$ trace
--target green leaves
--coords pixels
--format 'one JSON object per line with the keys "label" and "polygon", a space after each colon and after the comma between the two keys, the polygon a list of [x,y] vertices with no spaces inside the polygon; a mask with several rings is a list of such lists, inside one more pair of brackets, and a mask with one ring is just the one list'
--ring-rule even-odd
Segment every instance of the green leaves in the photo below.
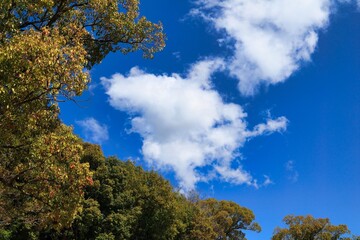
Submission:
{"label": "green leaves", "polygon": [[[132,162],[123,162],[115,158],[109,158],[98,168],[94,175],[94,179],[95,183],[93,188],[89,189],[87,196],[94,199],[100,203],[100,208],[104,216],[104,227],[103,231],[106,233],[112,233],[116,236],[122,236],[121,239],[142,239],[146,238],[151,239],[173,239],[178,231],[177,221],[177,208],[178,204],[177,193],[174,193],[170,184],[157,174],[153,172],[145,172],[139,167],[134,166]],[[88,237],[93,234],[87,234]]]}
{"label": "green leaves", "polygon": [[[190,201],[184,196],[173,190],[169,182],[153,171],[148,172],[128,161],[124,162],[112,157],[105,159],[99,147],[85,142],[83,146],[84,152],[81,162],[84,164],[89,163],[94,171],[92,185],[85,188],[85,198],[81,202],[82,211],[78,211],[71,226],[59,232],[54,228],[40,231],[32,228],[26,228],[27,224],[19,225],[26,229],[24,233],[28,235],[32,234],[43,239],[82,239],[86,240],[105,239],[126,239],[130,240],[141,239],[162,239],[166,240],[195,239],[203,240],[224,239],[244,239],[245,234],[241,230],[255,230],[256,223],[253,222],[254,216],[250,210],[228,201],[217,201],[213,199]],[[19,233],[19,227],[12,229],[14,234]]]}

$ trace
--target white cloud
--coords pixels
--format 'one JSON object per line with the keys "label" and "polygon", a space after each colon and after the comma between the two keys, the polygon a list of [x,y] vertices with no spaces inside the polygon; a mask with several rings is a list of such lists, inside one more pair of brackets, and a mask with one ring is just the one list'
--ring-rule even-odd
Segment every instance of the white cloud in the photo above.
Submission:
{"label": "white cloud", "polygon": [[[231,103],[225,103],[217,92],[212,89],[210,78],[214,72],[223,69],[224,65],[223,61],[219,59],[210,59],[195,63],[185,77],[178,74],[166,75],[167,74],[157,75],[145,72],[136,67],[132,68],[128,75],[116,74],[109,79],[101,78],[109,98],[109,102],[114,108],[132,113],[131,126],[131,131],[138,133],[142,136],[143,140],[142,152],[146,161],[159,169],[172,169],[176,174],[182,188],[186,190],[193,189],[196,183],[200,181],[205,181],[215,176],[230,183],[254,185],[256,182],[251,175],[240,166],[233,168],[233,163],[240,156],[238,151],[249,138],[268,133],[285,130],[287,121],[284,117],[276,119],[268,119],[266,123],[257,125],[253,130],[247,130],[246,115],[241,106]],[[200,170],[202,168],[210,169],[207,174]]]}
{"label": "white cloud", "polygon": [[211,22],[218,31],[224,33],[234,52],[232,58],[228,60],[228,69],[231,75],[239,79],[239,89],[243,95],[251,95],[255,93],[258,86],[262,84],[267,85],[274,84],[285,81],[291,74],[299,68],[302,63],[310,61],[311,54],[314,52],[318,39],[318,32],[327,26],[329,18],[332,0],[286,0],[196,0],[198,8],[192,10],[191,14],[201,16],[208,21]]}
{"label": "white cloud", "polygon": [[259,184],[257,180],[255,179],[253,183],[253,186],[257,189],[258,189],[262,187],[267,187],[267,186],[275,183],[270,179],[270,177],[266,175],[263,175],[264,179],[264,181],[263,182]]}
{"label": "white cloud", "polygon": [[244,184],[252,185],[256,187],[257,187],[256,181],[254,181],[251,175],[247,172],[240,168],[234,169],[231,168],[225,165],[226,166],[216,166],[214,167],[216,171],[220,174],[221,178],[228,182],[236,184]]}
{"label": "white cloud", "polygon": [[99,123],[96,119],[92,118],[87,118],[85,119],[80,121],[76,121],[77,124],[82,128],[85,140],[91,142],[100,144],[107,140],[108,140],[109,136],[108,135],[108,130],[106,125],[103,125]]}
{"label": "white cloud", "polygon": [[294,183],[298,181],[299,174],[297,170],[295,169],[295,165],[294,161],[290,160],[287,162],[286,162],[285,166],[285,170],[286,170],[288,175],[288,179]]}
{"label": "white cloud", "polygon": [[283,117],[280,117],[276,119],[268,119],[266,123],[259,124],[253,129],[254,130],[248,133],[249,137],[252,136],[257,136],[266,134],[270,134],[275,131],[279,131],[286,130],[287,124],[288,126],[288,122],[287,118]]}
{"label": "white cloud", "polygon": [[270,179],[270,177],[266,175],[264,175],[265,180],[264,181],[263,186],[267,186],[275,183]]}

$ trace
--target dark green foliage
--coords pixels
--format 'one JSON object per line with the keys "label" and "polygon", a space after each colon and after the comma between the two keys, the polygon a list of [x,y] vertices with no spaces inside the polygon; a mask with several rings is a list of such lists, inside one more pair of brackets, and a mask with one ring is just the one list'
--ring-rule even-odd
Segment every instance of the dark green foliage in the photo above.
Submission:
{"label": "dark green foliage", "polygon": [[[87,239],[94,239],[102,233],[112,233],[116,239],[173,239],[180,230],[182,224],[178,224],[181,220],[177,211],[177,205],[179,205],[179,194],[172,191],[172,186],[155,172],[146,172],[141,168],[135,166],[131,161],[123,162],[115,158],[108,158],[102,165],[98,167],[94,175],[94,182],[93,186],[89,188],[86,194],[87,201],[91,201],[99,204],[97,208],[102,214],[103,218],[99,219],[92,209],[92,219],[101,222],[102,230],[93,227],[81,229],[82,235]],[[74,226],[77,224],[86,226],[87,217],[81,217],[81,221],[75,221]],[[85,210],[82,215],[86,212]]]}
{"label": "dark green foliage", "polygon": [[[82,211],[77,214],[70,228],[60,231],[53,229],[39,231],[30,227],[24,223],[15,223],[0,232],[2,239],[10,240],[17,239],[66,239],[89,240],[172,240],[186,240],[227,239],[222,236],[228,236],[232,239],[242,239],[234,236],[244,236],[243,229],[256,230],[256,223],[252,223],[254,216],[251,210],[241,207],[232,202],[224,201],[216,201],[215,199],[201,200],[197,197],[187,198],[174,190],[169,182],[153,171],[146,171],[129,161],[121,161],[115,157],[105,158],[99,146],[85,143],[83,146],[84,152],[81,162],[88,163],[93,171],[93,183],[85,189]],[[227,221],[227,225],[222,221]]]}

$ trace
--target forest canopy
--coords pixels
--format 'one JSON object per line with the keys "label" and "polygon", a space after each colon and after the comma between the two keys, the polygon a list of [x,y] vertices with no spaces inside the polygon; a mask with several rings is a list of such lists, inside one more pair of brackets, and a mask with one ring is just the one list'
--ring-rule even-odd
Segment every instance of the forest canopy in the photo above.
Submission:
{"label": "forest canopy", "polygon": [[30,223],[14,219],[0,231],[1,239],[81,239],[85,240],[98,239],[187,239],[191,240],[218,239],[245,239],[245,230],[261,231],[259,224],[255,222],[255,216],[252,211],[231,201],[218,201],[214,199],[201,199],[195,195],[190,199],[174,190],[170,183],[154,171],[145,171],[130,161],[122,161],[114,157],[104,158],[99,146],[90,144],[84,142],[83,146],[84,152],[80,162],[88,165],[93,172],[92,183],[85,188],[85,193],[80,205],[82,210],[77,212],[71,225],[59,231],[56,227],[39,230]]}

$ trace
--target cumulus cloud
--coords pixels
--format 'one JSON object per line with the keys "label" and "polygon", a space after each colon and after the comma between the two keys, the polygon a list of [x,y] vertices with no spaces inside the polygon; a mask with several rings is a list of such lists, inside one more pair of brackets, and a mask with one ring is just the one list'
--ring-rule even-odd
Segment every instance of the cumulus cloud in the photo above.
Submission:
{"label": "cumulus cloud", "polygon": [[238,164],[234,167],[239,158],[239,150],[248,139],[257,136],[285,130],[287,125],[286,118],[269,119],[249,130],[245,121],[246,115],[241,106],[231,103],[225,103],[217,92],[212,88],[211,74],[224,68],[224,62],[220,59],[209,59],[195,63],[184,77],[178,74],[166,75],[168,74],[156,75],[145,72],[137,67],[132,68],[127,75],[115,74],[110,79],[102,78],[102,82],[109,97],[109,102],[114,108],[131,113],[131,131],[140,134],[143,139],[142,154],[147,162],[160,169],[170,169],[174,171],[181,187],[185,190],[193,189],[198,181],[206,181],[215,177],[227,182],[238,184],[256,185],[256,180]]}
{"label": "cumulus cloud", "polygon": [[100,144],[107,140],[108,140],[109,136],[108,135],[108,129],[106,125],[103,125],[99,123],[96,119],[92,118],[86,118],[86,119],[75,122],[82,128],[85,140],[91,142]]}
{"label": "cumulus cloud", "polygon": [[[224,33],[225,41],[233,50],[233,56],[229,59],[227,64],[230,74],[239,80],[239,89],[243,95],[251,95],[255,93],[259,85],[263,84],[265,85],[276,84],[285,80],[295,71],[299,68],[302,63],[310,61],[317,44],[319,31],[327,26],[329,18],[332,0],[287,0],[196,0],[197,8],[192,10],[191,14],[203,17],[207,21],[212,23],[217,31]],[[221,43],[224,44],[223,38]]]}

